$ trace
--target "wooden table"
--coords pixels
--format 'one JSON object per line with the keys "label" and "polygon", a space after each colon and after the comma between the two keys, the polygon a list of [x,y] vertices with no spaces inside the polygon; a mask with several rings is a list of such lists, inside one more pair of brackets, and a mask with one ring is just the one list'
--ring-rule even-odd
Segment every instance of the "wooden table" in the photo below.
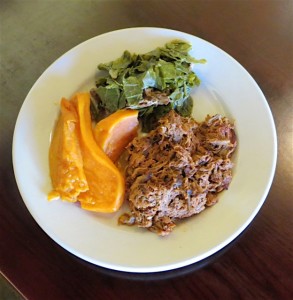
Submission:
{"label": "wooden table", "polygon": [[[20,1],[0,0],[1,72],[0,145],[0,244],[0,262],[1,272],[22,296],[31,299],[293,299],[292,262],[293,179],[292,154],[293,138],[292,134],[293,72],[293,0],[244,1],[220,0],[211,1],[145,0],[97,1],[83,0],[26,0]],[[138,26],[146,26],[170,28],[186,32],[207,40],[229,53],[247,69],[263,90],[272,111],[276,123],[278,139],[278,160],[275,178],[264,205],[252,223],[234,242],[218,253],[199,263],[177,270],[154,274],[134,274],[112,271],[88,263],[70,254],[54,242],[41,230],[28,211],[18,191],[13,172],[11,151],[14,126],[20,108],[30,88],[46,68],[62,54],[77,44],[97,35],[117,29]]]}

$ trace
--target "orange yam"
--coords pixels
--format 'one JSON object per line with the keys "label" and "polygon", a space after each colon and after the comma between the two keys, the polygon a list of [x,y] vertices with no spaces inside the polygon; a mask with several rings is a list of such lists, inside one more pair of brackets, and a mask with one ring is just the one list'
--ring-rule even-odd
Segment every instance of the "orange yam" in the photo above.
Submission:
{"label": "orange yam", "polygon": [[88,187],[85,175],[83,169],[83,161],[78,138],[79,132],[79,125],[77,113],[73,104],[69,101],[63,98],[61,101],[61,112],[56,125],[55,129],[53,133],[49,151],[49,157],[50,173],[53,189],[48,196],[48,200],[52,200],[58,198],[68,201],[73,202],[77,201],[77,196],[82,192],[88,190]]}
{"label": "orange yam", "polygon": [[80,127],[80,143],[83,160],[83,167],[88,184],[90,190],[80,193],[78,199],[81,203],[81,207],[84,209],[100,212],[108,213],[117,211],[120,207],[124,199],[125,185],[124,178],[118,169],[110,159],[98,145],[95,140],[93,135],[90,112],[90,97],[89,93],[78,93],[72,101],[76,105],[76,109],[78,114]]}
{"label": "orange yam", "polygon": [[139,125],[138,118],[138,110],[130,110],[122,109],[124,110],[119,110],[97,123],[94,129],[94,135],[95,139],[98,144],[104,151],[112,161],[116,162],[126,147],[137,134],[138,129]]}

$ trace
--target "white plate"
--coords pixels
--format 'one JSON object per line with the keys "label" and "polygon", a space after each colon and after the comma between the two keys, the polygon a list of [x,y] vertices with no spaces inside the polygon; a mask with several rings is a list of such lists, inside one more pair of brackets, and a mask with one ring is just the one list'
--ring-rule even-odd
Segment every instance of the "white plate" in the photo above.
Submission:
{"label": "white plate", "polygon": [[[239,235],[249,224],[255,216],[264,202],[272,182],[276,163],[277,143],[274,123],[270,109],[262,92],[254,80],[240,64],[219,48],[199,38],[178,31],[156,28],[133,28],[115,31],[95,37],[77,46],[62,56],[49,67],[36,82],[27,96],[21,109],[16,124],[13,143],[13,160],[15,175],[20,192],[29,211],[41,228],[56,242],[70,252],[83,259],[97,265],[116,270],[135,272],[155,272],[173,269],[197,262],[209,256],[224,247]],[[194,46],[191,55],[197,58],[207,58],[207,65],[195,65],[195,70],[202,82],[200,88],[195,88],[192,95],[195,101],[194,114],[196,119],[201,120],[208,114],[220,113],[235,120],[239,144],[234,160],[236,165],[233,180],[228,191],[222,193],[219,203],[198,215],[180,223],[170,236],[162,238],[146,230],[137,228],[117,225],[117,219],[121,212],[111,215],[96,214],[82,210],[76,205],[59,201],[47,202],[47,194],[51,189],[48,164],[48,154],[50,135],[59,110],[59,101],[62,96],[71,97],[76,91],[88,91],[94,84],[97,64],[107,62],[120,56],[125,49],[138,53],[147,52],[175,38],[187,40]]]}

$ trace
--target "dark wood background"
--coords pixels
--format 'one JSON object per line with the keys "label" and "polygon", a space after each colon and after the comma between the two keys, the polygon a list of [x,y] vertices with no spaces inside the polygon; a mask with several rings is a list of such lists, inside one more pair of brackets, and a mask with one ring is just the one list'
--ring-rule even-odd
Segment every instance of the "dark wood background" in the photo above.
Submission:
{"label": "dark wood background", "polygon": [[[31,299],[293,299],[292,261],[293,177],[292,159],[293,135],[292,131],[293,75],[293,0],[242,0],[187,1],[169,0],[110,0],[106,1],[74,0],[0,0],[0,65],[1,71],[0,102],[0,265],[2,274],[22,296]],[[242,64],[256,80],[266,96],[276,123],[278,139],[278,161],[274,181],[265,203],[252,223],[232,244],[213,256],[199,263],[178,270],[154,274],[129,274],[104,269],[90,264],[75,257],[61,248],[44,233],[30,215],[19,194],[13,173],[11,152],[13,131],[19,110],[29,90],[41,74],[54,60],[77,44],[97,35],[117,29],[138,26],[164,27],[183,31],[205,39],[226,51]]]}

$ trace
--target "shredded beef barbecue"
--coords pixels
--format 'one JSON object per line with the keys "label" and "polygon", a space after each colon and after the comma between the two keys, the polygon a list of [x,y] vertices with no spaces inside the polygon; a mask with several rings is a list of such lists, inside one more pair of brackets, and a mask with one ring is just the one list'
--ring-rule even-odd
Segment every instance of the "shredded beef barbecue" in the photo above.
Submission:
{"label": "shredded beef barbecue", "polygon": [[120,217],[119,222],[125,224],[134,224],[140,227],[144,227],[162,236],[167,235],[174,229],[176,220],[192,216],[201,212],[208,206],[214,205],[218,200],[218,193],[228,188],[232,178],[232,166],[231,157],[237,145],[233,124],[226,118],[219,115],[207,116],[204,122],[198,123],[191,118],[183,118],[173,110],[159,120],[159,125],[146,136],[136,138],[128,145],[127,150],[129,154],[128,165],[126,172],[127,197],[130,205],[131,212]]}

